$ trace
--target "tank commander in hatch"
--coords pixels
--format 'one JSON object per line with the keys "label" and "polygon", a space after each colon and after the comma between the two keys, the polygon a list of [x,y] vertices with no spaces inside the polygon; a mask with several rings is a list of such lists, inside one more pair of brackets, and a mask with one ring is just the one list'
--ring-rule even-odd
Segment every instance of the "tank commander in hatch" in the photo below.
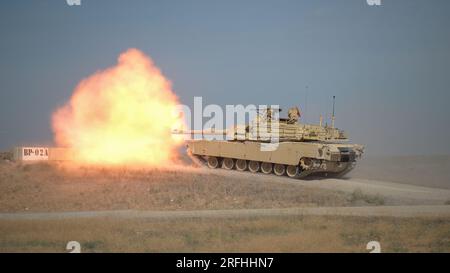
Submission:
{"label": "tank commander in hatch", "polygon": [[293,107],[288,110],[288,124],[293,124],[297,123],[300,117],[301,117],[301,113],[298,107]]}

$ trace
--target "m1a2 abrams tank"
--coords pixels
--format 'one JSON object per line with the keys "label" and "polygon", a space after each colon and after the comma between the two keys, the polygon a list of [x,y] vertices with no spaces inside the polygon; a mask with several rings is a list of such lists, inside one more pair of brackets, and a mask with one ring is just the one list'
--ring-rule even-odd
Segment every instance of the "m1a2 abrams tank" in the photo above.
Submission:
{"label": "m1a2 abrams tank", "polygon": [[296,107],[289,109],[288,118],[273,119],[273,110],[269,108],[264,113],[259,115],[249,124],[242,126],[237,126],[233,129],[220,132],[212,130],[200,132],[204,134],[226,134],[225,140],[192,139],[187,141],[187,152],[196,163],[207,165],[210,169],[223,168],[228,170],[249,171],[253,173],[261,172],[267,174],[274,174],[278,176],[286,175],[293,178],[303,178],[313,174],[335,177],[341,177],[353,169],[357,159],[361,157],[364,147],[360,145],[347,143],[348,138],[345,132],[334,127],[334,113],[331,126],[322,126],[322,117],[319,125],[305,124],[299,123],[300,110]]}

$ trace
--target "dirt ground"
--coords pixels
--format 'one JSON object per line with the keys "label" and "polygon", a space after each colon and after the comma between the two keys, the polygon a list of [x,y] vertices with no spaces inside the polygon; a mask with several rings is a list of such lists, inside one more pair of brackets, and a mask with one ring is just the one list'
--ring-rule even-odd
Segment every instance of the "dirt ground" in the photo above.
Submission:
{"label": "dirt ground", "polygon": [[[388,159],[373,165],[372,170],[366,165],[372,161],[364,161],[347,179],[318,179],[298,180],[270,175],[245,173],[234,171],[202,169],[184,165],[174,166],[164,169],[113,169],[94,167],[73,166],[68,163],[48,163],[26,164],[0,161],[0,212],[26,212],[120,210],[134,209],[139,210],[186,210],[211,209],[274,208],[327,206],[418,205],[441,205],[450,202],[450,189],[426,187],[427,183],[424,179],[419,186],[406,184],[409,174],[400,168],[384,172],[381,163],[392,164]],[[448,182],[443,170],[441,158],[436,158],[435,173],[443,172],[440,176],[436,175],[434,184],[444,185]],[[400,183],[380,180],[384,175],[404,180]],[[412,184],[418,184],[415,177]],[[371,179],[360,177],[365,175]]]}
{"label": "dirt ground", "polygon": [[419,186],[450,189],[450,155],[439,155],[437,156],[367,156],[362,158],[356,169],[349,173],[349,177],[359,179],[386,181]]}
{"label": "dirt ground", "polygon": [[28,164],[0,161],[0,252],[64,252],[66,242],[73,240],[80,241],[85,252],[124,252],[222,251],[293,252],[366,252],[365,245],[369,240],[379,240],[385,252],[450,252],[450,216],[449,157],[406,157],[397,164],[399,158],[369,158],[361,162],[353,172],[343,179],[312,178],[300,180],[277,176],[198,168],[183,164],[161,169],[100,168],[76,166],[66,163],[49,163]]}
{"label": "dirt ground", "polygon": [[243,208],[269,208],[311,206],[345,206],[353,203],[348,194],[325,189],[313,189],[300,185],[295,185],[275,183],[263,183],[256,177],[245,178],[207,172],[203,170],[180,166],[167,169],[136,170],[120,169],[89,168],[81,167],[72,168],[64,164],[54,164],[42,163],[36,164],[4,163],[0,166],[0,212],[76,211],[95,210],[120,210],[127,209],[152,210],[230,209]]}

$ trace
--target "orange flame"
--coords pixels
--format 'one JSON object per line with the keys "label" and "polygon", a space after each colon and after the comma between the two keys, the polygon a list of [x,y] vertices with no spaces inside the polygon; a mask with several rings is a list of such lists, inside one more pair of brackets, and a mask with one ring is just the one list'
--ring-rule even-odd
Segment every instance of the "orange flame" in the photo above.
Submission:
{"label": "orange flame", "polygon": [[171,129],[182,124],[182,119],[177,113],[178,100],[171,88],[171,84],[162,74],[150,58],[137,49],[130,49],[119,56],[117,65],[96,73],[81,81],[75,89],[69,102],[52,114],[52,125],[57,146],[71,147],[75,161],[92,164],[134,164],[149,166],[161,166],[168,163],[173,159],[177,145],[181,142],[171,137]]}

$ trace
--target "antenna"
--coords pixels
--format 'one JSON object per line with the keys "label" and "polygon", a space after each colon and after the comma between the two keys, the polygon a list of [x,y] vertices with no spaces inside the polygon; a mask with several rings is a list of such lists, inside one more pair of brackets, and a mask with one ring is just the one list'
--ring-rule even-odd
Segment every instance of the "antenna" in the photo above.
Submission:
{"label": "antenna", "polygon": [[333,104],[332,119],[332,128],[334,128],[335,118],[335,96],[333,96]]}
{"label": "antenna", "polygon": [[307,114],[308,106],[307,108],[308,104],[308,85],[306,85],[305,88],[306,92],[305,93],[305,106],[304,119],[304,123],[307,123]]}

